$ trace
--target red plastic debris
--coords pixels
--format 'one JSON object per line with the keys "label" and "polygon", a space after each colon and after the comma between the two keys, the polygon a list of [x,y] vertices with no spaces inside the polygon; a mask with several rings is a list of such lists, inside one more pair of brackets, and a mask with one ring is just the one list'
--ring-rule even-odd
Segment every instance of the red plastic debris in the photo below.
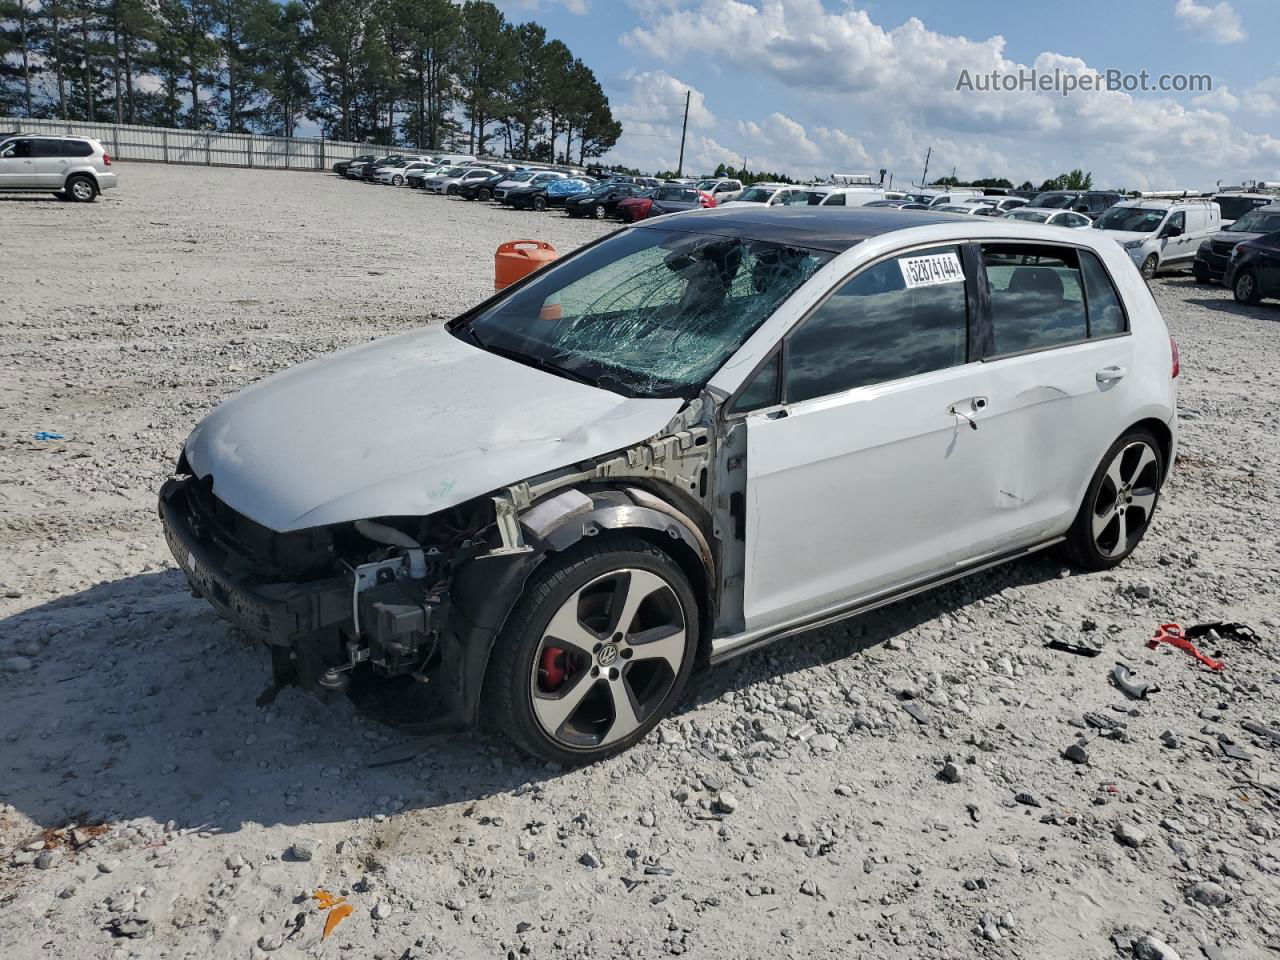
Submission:
{"label": "red plastic debris", "polygon": [[1154,636],[1146,641],[1146,646],[1151,649],[1157,649],[1161,643],[1166,643],[1186,653],[1212,670],[1219,671],[1223,670],[1226,664],[1203,653],[1188,639],[1182,627],[1176,623],[1167,623],[1159,625]]}

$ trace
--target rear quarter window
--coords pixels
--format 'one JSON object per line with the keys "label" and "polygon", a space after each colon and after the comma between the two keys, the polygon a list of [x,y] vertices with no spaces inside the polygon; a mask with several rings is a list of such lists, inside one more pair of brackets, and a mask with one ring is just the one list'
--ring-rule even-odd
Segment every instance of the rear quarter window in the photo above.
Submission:
{"label": "rear quarter window", "polygon": [[994,355],[1006,355],[1084,341],[1088,335],[1085,298],[1078,253],[1072,248],[1033,244],[987,244],[982,246],[982,255],[990,291]]}
{"label": "rear quarter window", "polygon": [[71,157],[85,157],[92,156],[94,152],[94,148],[88,142],[79,140],[64,140],[62,143],[62,152],[64,156]]}

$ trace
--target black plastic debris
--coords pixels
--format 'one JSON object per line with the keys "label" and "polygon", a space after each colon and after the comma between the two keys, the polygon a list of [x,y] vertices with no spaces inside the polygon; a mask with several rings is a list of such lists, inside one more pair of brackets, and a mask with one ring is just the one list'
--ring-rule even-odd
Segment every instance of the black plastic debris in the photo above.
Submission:
{"label": "black plastic debris", "polygon": [[1125,664],[1117,663],[1111,672],[1111,678],[1115,686],[1132,699],[1145,699],[1150,693],[1158,692],[1160,688],[1158,683],[1154,681],[1138,681],[1133,678],[1131,673]]}

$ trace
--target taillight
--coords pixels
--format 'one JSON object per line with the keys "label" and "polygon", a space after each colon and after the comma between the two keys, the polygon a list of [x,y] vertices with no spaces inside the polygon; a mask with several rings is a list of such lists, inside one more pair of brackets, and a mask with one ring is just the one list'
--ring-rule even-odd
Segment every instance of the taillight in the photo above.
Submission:
{"label": "taillight", "polygon": [[107,166],[111,165],[111,159],[109,155],[104,152],[103,157],[103,165]]}
{"label": "taillight", "polygon": [[1169,339],[1171,348],[1172,360],[1171,378],[1175,378],[1179,376],[1180,370],[1180,351],[1175,338],[1171,336]]}

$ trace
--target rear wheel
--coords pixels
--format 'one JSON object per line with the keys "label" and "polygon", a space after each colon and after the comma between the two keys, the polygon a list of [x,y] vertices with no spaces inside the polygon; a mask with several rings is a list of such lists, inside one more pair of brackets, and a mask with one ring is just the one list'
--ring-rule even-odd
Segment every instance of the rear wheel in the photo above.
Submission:
{"label": "rear wheel", "polygon": [[538,196],[538,197],[533,198],[532,206],[535,211],[542,212],[547,209],[547,201],[545,197]]}
{"label": "rear wheel", "polygon": [[95,181],[90,177],[83,175],[75,175],[67,180],[65,190],[68,197],[77,202],[92,202],[99,192]]}
{"label": "rear wheel", "polygon": [[541,759],[566,765],[594,762],[625,750],[645,736],[676,704],[689,678],[698,644],[698,607],[687,579],[673,559],[639,538],[620,536],[582,545],[553,560],[533,578],[494,647],[486,677],[486,713],[519,747]]}
{"label": "rear wheel", "polygon": [[592,209],[592,215],[594,219],[601,220],[605,218],[606,214],[606,208],[601,204],[596,204]]}
{"label": "rear wheel", "polygon": [[1150,431],[1138,429],[1128,432],[1113,444],[1096,470],[1087,490],[1084,501],[1066,539],[1065,550],[1070,562],[1089,570],[1104,570],[1116,566],[1129,556],[1144,536],[1157,506],[1164,469],[1161,445]]}
{"label": "rear wheel", "polygon": [[457,196],[459,189],[458,184],[452,184],[447,187],[446,191],[447,195],[452,196]]}
{"label": "rear wheel", "polygon": [[1256,278],[1252,271],[1244,270],[1239,273],[1234,280],[1233,289],[1234,298],[1237,302],[1248,305],[1253,305],[1258,303],[1260,299]]}
{"label": "rear wheel", "polygon": [[393,186],[401,186],[404,182],[404,178],[400,175],[393,175],[391,182]]}
{"label": "rear wheel", "polygon": [[492,199],[492,190],[486,187],[478,190],[477,197],[480,201],[486,202]]}
{"label": "rear wheel", "polygon": [[1155,278],[1158,265],[1158,257],[1154,254],[1149,254],[1143,262],[1140,268],[1140,272],[1144,279],[1149,280]]}

